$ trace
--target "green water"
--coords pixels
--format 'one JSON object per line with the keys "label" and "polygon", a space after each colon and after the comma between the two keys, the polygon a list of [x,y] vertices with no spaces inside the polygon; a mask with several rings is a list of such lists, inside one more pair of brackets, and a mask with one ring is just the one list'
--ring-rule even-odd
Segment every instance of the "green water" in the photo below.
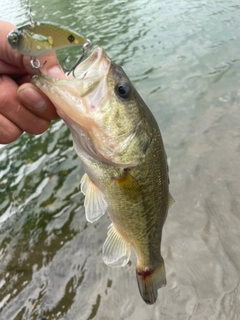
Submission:
{"label": "green water", "polygon": [[[49,130],[41,136],[24,135],[14,143],[0,148],[0,320],[41,319],[88,320],[92,319],[169,320],[222,320],[227,319],[236,320],[240,318],[239,274],[240,266],[240,84],[240,6],[237,0],[222,1],[186,0],[159,1],[155,0],[105,1],[101,0],[89,1],[72,0],[32,1],[35,20],[50,20],[75,29],[91,40],[94,46],[101,45],[112,59],[122,66],[154,114],[161,129],[170,163],[171,192],[177,201],[170,211],[163,232],[162,252],[165,262],[168,285],[159,291],[159,296],[155,306],[147,306],[139,295],[135,275],[135,256],[129,266],[113,269],[104,265],[101,256],[101,249],[106,236],[109,219],[104,217],[94,224],[87,223],[84,215],[83,196],[79,190],[79,183],[84,171],[74,151],[70,134],[66,126],[61,120],[54,122]],[[0,7],[0,18],[19,25],[28,21],[24,1],[4,0]],[[67,54],[74,61],[80,53],[75,49],[58,52],[60,62]]]}

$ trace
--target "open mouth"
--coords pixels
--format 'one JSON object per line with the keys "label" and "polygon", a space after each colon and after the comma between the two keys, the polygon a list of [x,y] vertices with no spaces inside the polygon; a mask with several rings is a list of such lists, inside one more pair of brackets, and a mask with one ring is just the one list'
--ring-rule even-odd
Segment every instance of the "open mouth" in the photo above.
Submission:
{"label": "open mouth", "polygon": [[32,82],[45,93],[55,106],[60,116],[65,119],[64,114],[80,123],[81,123],[80,118],[87,114],[90,110],[88,110],[89,105],[99,106],[99,101],[103,99],[106,94],[106,76],[108,73],[111,66],[111,61],[101,47],[97,47],[88,58],[81,62],[76,68],[74,73],[75,77],[72,75],[64,79],[59,79],[42,74],[36,75],[32,78]]}
{"label": "open mouth", "polygon": [[94,78],[94,77],[108,73],[109,68],[111,63],[110,60],[104,51],[101,47],[97,47],[91,54],[89,57],[79,64],[79,66],[74,70],[74,74],[77,79]]}

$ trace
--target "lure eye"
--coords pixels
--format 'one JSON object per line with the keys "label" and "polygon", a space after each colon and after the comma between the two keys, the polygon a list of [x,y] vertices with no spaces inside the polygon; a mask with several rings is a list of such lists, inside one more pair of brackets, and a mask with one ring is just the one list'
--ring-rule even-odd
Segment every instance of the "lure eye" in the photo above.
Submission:
{"label": "lure eye", "polygon": [[118,95],[119,96],[123,98],[127,98],[129,97],[131,92],[131,88],[130,85],[126,82],[121,82],[123,83],[118,83],[115,88],[115,90]]}
{"label": "lure eye", "polygon": [[8,35],[8,39],[10,42],[15,44],[19,42],[19,32],[13,31],[15,32],[13,32]]}
{"label": "lure eye", "polygon": [[15,43],[18,42],[18,35],[15,33],[13,33],[10,38],[11,41]]}

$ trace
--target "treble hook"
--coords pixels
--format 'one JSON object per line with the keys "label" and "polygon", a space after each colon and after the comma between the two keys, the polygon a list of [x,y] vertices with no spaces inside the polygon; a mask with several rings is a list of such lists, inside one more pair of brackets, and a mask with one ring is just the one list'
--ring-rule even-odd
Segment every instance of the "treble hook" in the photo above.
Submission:
{"label": "treble hook", "polygon": [[41,62],[37,59],[38,58],[32,57],[31,56],[30,65],[33,69],[39,69],[43,67],[46,63],[48,61],[45,61],[41,66]]}
{"label": "treble hook", "polygon": [[89,51],[91,46],[91,44],[90,40],[87,39],[87,41],[83,46],[83,52],[82,54],[78,59],[74,65],[70,70],[67,70],[64,65],[65,62],[68,57],[68,55],[63,61],[63,67],[64,71],[66,71],[68,76],[72,71],[73,76],[76,78],[74,71],[75,71],[76,67],[80,64],[84,57]]}

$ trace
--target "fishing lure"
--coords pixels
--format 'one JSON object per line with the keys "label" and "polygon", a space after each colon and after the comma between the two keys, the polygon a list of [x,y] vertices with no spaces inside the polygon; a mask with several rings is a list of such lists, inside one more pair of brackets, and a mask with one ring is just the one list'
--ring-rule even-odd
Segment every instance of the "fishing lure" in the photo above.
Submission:
{"label": "fishing lure", "polygon": [[33,68],[40,68],[40,63],[37,57],[62,48],[83,45],[86,43],[90,44],[89,40],[77,33],[67,28],[61,26],[55,23],[49,22],[34,22],[20,27],[10,32],[7,37],[9,43],[12,49],[24,55],[30,56],[32,58],[30,62]]}
{"label": "fishing lure", "polygon": [[83,53],[71,69],[67,71],[69,75],[72,71],[74,77],[74,70],[82,60],[86,54],[90,51],[91,44],[89,40],[72,30],[64,27],[52,22],[33,22],[33,16],[32,9],[29,0],[26,0],[27,13],[29,14],[30,23],[22,26],[10,32],[7,37],[9,43],[12,49],[20,53],[31,57],[30,62],[31,67],[35,69],[41,68],[46,62],[42,66],[37,57],[59,49],[69,47],[83,45]]}

